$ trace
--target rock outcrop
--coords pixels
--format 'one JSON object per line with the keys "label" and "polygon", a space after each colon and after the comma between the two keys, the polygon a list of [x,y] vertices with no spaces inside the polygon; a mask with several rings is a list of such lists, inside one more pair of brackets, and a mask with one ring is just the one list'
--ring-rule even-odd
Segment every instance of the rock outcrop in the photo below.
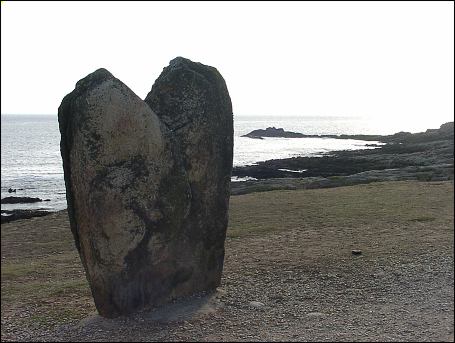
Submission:
{"label": "rock outcrop", "polygon": [[[437,129],[413,134],[400,132],[392,135],[382,136],[371,136],[379,141],[388,143],[375,149],[344,151],[333,151],[321,157],[307,156],[301,156],[289,158],[264,161],[259,162],[254,165],[238,166],[233,169],[233,176],[240,177],[252,177],[256,179],[283,178],[346,176],[374,170],[398,169],[408,167],[424,166],[439,169],[441,165],[453,165],[454,137],[453,121],[442,125]],[[446,174],[447,169],[443,167],[442,174]],[[431,172],[438,176],[440,173]],[[342,138],[347,136],[339,136]]]}
{"label": "rock outcrop", "polygon": [[378,170],[370,170],[350,175],[321,177],[323,176],[311,177],[291,177],[271,178],[259,180],[249,180],[242,182],[233,182],[231,185],[231,195],[240,195],[252,193],[279,190],[311,189],[324,188],[330,188],[344,186],[350,186],[358,184],[365,184],[374,182],[397,181],[415,180],[420,181],[442,181],[453,180],[454,176],[454,169],[453,164],[441,164],[443,165],[419,166],[410,166],[402,168]]}
{"label": "rock outcrop", "polygon": [[257,138],[270,137],[291,138],[302,138],[306,136],[301,133],[298,133],[294,132],[286,131],[282,128],[269,127],[265,129],[266,130],[260,129],[254,130],[249,133],[242,136],[242,137]]}
{"label": "rock outcrop", "polygon": [[43,200],[39,198],[27,197],[19,197],[9,196],[2,199],[1,200],[1,204],[10,204],[25,203],[29,203],[42,202]]}
{"label": "rock outcrop", "polygon": [[48,215],[52,213],[52,212],[45,210],[29,210],[16,209],[12,210],[1,210],[1,224],[6,223],[17,220],[25,219],[29,219],[35,217],[39,217]]}
{"label": "rock outcrop", "polygon": [[448,122],[441,125],[439,129],[429,129],[424,132],[416,133],[404,132],[400,132],[390,135],[368,135],[362,134],[346,135],[348,134],[334,135],[327,134],[323,135],[305,134],[294,132],[286,131],[282,128],[269,127],[265,130],[259,129],[254,130],[242,136],[251,138],[262,139],[266,137],[295,138],[325,138],[346,139],[350,139],[370,141],[378,141],[386,143],[423,143],[441,140],[454,140],[454,122]]}
{"label": "rock outcrop", "polygon": [[[114,317],[168,302],[172,299],[215,288],[219,285],[222,270],[229,195],[229,182],[232,166],[232,113],[230,100],[224,81],[214,68],[197,64],[201,70],[187,71],[174,68],[176,58],[162,75],[171,68],[173,77],[165,86],[158,78],[151,93],[159,93],[164,98],[159,118],[151,107],[105,69],[99,69],[78,82],[74,91],[64,98],[59,109],[59,124],[62,137],[61,146],[70,224],[99,313],[106,317]],[[184,127],[172,120],[184,117],[192,120]],[[188,72],[193,76],[194,84],[188,84]],[[175,89],[183,89],[178,99]],[[171,93],[172,102],[165,98]],[[167,118],[163,118],[165,108]]]}

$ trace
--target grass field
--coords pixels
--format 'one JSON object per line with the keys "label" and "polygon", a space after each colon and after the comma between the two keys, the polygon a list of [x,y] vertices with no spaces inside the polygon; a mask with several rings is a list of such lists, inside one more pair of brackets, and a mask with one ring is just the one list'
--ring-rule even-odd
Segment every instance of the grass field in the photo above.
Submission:
{"label": "grass field", "polygon": [[[379,255],[411,252],[436,246],[442,249],[453,248],[453,181],[447,182],[393,182],[324,189],[293,191],[274,191],[230,197],[230,219],[226,247],[228,255],[231,242],[254,236],[266,236],[276,232],[296,229],[312,231],[302,249],[314,250],[314,258],[324,258],[331,262],[342,249],[361,248],[371,251],[370,258]],[[1,308],[2,340],[20,336],[19,332],[32,332],[81,319],[96,311],[79,257],[73,243],[66,212],[62,211],[48,216],[1,224]],[[324,242],[324,254],[317,255],[322,246],[319,242]],[[436,232],[431,231],[432,226],[445,228]],[[427,246],[420,246],[424,235]],[[407,239],[397,239],[401,235]],[[363,231],[355,230],[361,227]]]}

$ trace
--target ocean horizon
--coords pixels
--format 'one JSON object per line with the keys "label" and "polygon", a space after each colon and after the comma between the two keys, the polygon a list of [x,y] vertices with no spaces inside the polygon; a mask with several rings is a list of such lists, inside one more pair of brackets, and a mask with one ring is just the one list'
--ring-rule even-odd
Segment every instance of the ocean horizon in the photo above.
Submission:
{"label": "ocean horizon", "polygon": [[[2,209],[35,209],[60,210],[67,207],[62,162],[60,151],[60,134],[56,114],[31,115],[19,114],[1,114],[1,197],[12,196],[20,196],[37,197],[51,201],[32,204],[1,204]],[[234,115],[234,166],[253,164],[261,161],[299,156],[320,156],[333,150],[352,150],[370,148],[366,146],[375,142],[348,139],[344,140],[329,138],[266,138],[262,140],[253,139],[241,136],[253,130],[275,127],[290,131],[311,135],[370,134],[392,134],[400,131],[419,132],[431,128],[438,128],[442,123],[428,127],[423,127],[424,124],[417,121],[409,123],[374,121],[369,118],[349,116],[268,116]],[[17,189],[15,193],[8,193],[9,188]]]}

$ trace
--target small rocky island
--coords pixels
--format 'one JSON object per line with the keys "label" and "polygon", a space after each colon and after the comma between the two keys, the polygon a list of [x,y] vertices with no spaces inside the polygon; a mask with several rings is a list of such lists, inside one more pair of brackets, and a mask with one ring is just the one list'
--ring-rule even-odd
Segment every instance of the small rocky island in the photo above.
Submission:
{"label": "small rocky island", "polygon": [[[10,196],[2,199],[1,200],[1,204],[10,204],[27,203],[31,203],[42,202],[43,200],[39,198],[27,197],[16,197]],[[43,201],[50,201],[47,199]]]}
{"label": "small rocky island", "polygon": [[257,129],[241,136],[244,137],[258,139],[262,139],[266,137],[287,138],[323,138],[346,139],[351,139],[369,141],[378,141],[386,143],[392,143],[394,142],[399,143],[405,141],[424,141],[450,138],[450,132],[453,132],[453,122],[444,123],[439,129],[429,129],[422,133],[414,134],[402,131],[391,135],[375,135],[357,134],[349,135],[345,134],[337,135],[312,135],[299,133],[290,131],[286,131],[282,128],[269,127],[265,129]]}
{"label": "small rocky island", "polygon": [[242,136],[242,137],[246,137],[258,139],[262,139],[264,137],[270,137],[291,138],[301,138],[306,136],[302,134],[294,132],[286,131],[282,128],[269,127],[265,129],[266,130],[260,129],[254,130],[247,134]]}

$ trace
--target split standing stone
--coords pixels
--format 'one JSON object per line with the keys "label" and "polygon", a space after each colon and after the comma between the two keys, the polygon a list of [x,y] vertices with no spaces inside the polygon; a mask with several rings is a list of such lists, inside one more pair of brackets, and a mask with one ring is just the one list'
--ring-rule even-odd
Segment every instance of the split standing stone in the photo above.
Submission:
{"label": "split standing stone", "polygon": [[[224,111],[213,113],[210,96],[205,100],[207,107],[200,116],[225,116],[231,123],[225,126],[228,148],[224,147],[216,150],[209,145],[220,140],[213,135],[221,133],[217,127],[210,132],[211,118],[205,118],[206,125],[192,128],[195,140],[201,136],[208,140],[208,148],[211,154],[224,153],[228,156],[212,156],[212,166],[204,162],[211,158],[204,154],[201,163],[187,159],[187,151],[192,152],[190,138],[185,147],[172,127],[158,117],[147,104],[105,69],[99,69],[78,82],[75,89],[63,99],[58,115],[61,135],[61,147],[71,228],[99,314],[108,317],[114,317],[164,303],[175,298],[214,288],[219,285],[222,271],[229,195],[229,181],[232,166],[232,114],[230,100],[227,90],[220,97],[228,95],[222,104]],[[198,165],[210,169],[197,171]],[[214,89],[207,89],[207,94],[214,94]],[[225,167],[223,177],[219,171]],[[213,175],[216,179],[204,179]],[[201,96],[195,101],[204,101]]]}

